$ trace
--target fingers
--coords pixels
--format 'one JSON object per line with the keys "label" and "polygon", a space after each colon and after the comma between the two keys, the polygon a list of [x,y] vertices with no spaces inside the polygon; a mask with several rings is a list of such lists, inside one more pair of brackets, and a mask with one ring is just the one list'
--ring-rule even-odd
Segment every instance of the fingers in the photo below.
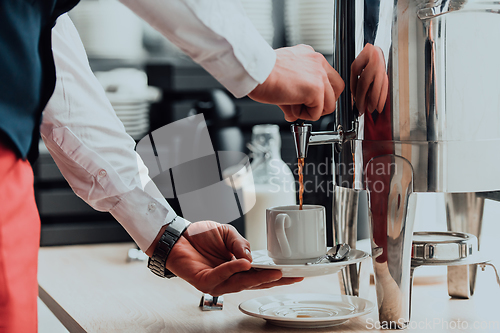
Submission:
{"label": "fingers", "polygon": [[279,105],[280,109],[283,111],[285,120],[289,122],[295,122],[299,118],[294,116],[291,109],[292,105]]}
{"label": "fingers", "polygon": [[370,98],[370,107],[371,112],[377,109],[379,113],[383,111],[384,108],[388,90],[388,78],[385,71],[385,63],[382,51],[379,47],[374,47],[372,60],[374,64],[372,65],[377,69],[376,73],[372,87]]}
{"label": "fingers", "polygon": [[308,120],[303,118],[301,117],[303,116],[307,117],[306,115],[302,115],[306,108],[306,106],[302,104],[295,104],[297,105],[292,105],[290,106],[293,117],[294,117],[298,119]]}
{"label": "fingers", "polygon": [[250,243],[246,239],[241,236],[235,228],[229,225],[222,225],[224,236],[224,241],[228,250],[238,259],[247,259],[250,263],[252,260],[250,249]]}
{"label": "fingers", "polygon": [[324,59],[323,63],[323,67],[327,75],[328,81],[333,90],[333,92],[335,96],[335,101],[336,101],[345,88],[345,83],[344,81],[336,70],[330,65],[326,59]]}
{"label": "fingers", "polygon": [[362,113],[367,109],[370,113],[376,110],[382,112],[385,105],[388,89],[388,80],[385,69],[385,62],[381,49],[370,44],[366,44],[366,46],[351,65],[351,91],[357,104],[358,110]]}
{"label": "fingers", "polygon": [[324,94],[324,107],[322,115],[332,114],[335,110],[336,102],[338,98],[345,88],[345,84],[343,80],[336,70],[329,64],[327,60],[323,57],[322,64],[326,74],[328,80],[324,82],[325,89]]}
{"label": "fingers", "polygon": [[[302,104],[298,105],[291,105],[291,110],[294,118],[298,119],[316,121],[323,115],[323,107],[317,105],[323,105],[324,102],[323,97],[321,98],[318,97],[313,100],[313,103],[306,105]],[[314,104],[319,103],[321,104]]]}
{"label": "fingers", "polygon": [[380,74],[383,78],[381,81],[381,87],[377,104],[376,106],[379,113],[381,113],[384,109],[388,93],[389,86],[389,82],[388,77],[386,73],[386,66],[382,49],[379,47],[375,47]]}
{"label": "fingers", "polygon": [[384,77],[383,85],[382,83],[382,88],[379,99],[377,109],[377,110],[380,114],[384,109],[388,95],[388,78],[386,74]]}
{"label": "fingers", "polygon": [[369,44],[368,43],[358,56],[353,62],[351,66],[350,85],[351,93],[355,93],[357,89],[358,81],[358,79],[361,74],[367,65],[369,61],[370,57],[369,56]]}
{"label": "fingers", "polygon": [[370,113],[374,111],[370,109],[369,110],[369,106],[367,102],[368,92],[375,78],[376,70],[372,67],[368,67],[363,70],[360,77],[358,81],[357,86],[355,93],[355,98],[358,105],[358,109],[363,113],[367,109]]}
{"label": "fingers", "polygon": [[272,282],[266,283],[259,285],[251,287],[250,289],[266,289],[278,286],[294,284],[295,283],[303,281],[304,278],[300,277],[301,278],[282,278],[279,280]]}
{"label": "fingers", "polygon": [[304,120],[308,120],[315,121],[319,120],[323,113],[324,107],[324,88],[320,90],[316,90],[313,92],[316,96],[311,103],[303,105],[305,107],[300,106],[300,114],[299,118]]}
{"label": "fingers", "polygon": [[219,284],[211,290],[210,294],[214,296],[222,295],[222,294],[238,292],[244,290],[257,286],[278,281],[282,278],[282,273],[278,270],[263,270],[261,271],[252,270],[235,274],[223,282]]}
{"label": "fingers", "polygon": [[[234,275],[240,272],[248,271],[252,267],[249,261],[245,259],[238,259],[226,262],[216,267],[205,272],[205,278],[204,276],[206,286],[218,286],[225,283],[231,279]],[[214,296],[218,296],[211,293],[214,291],[206,291]]]}
{"label": "fingers", "polygon": [[373,82],[370,93],[368,96],[369,99],[368,104],[368,109],[372,112],[379,108],[379,101],[380,99],[383,86],[384,80],[385,75],[380,75],[380,72],[379,74],[374,76],[373,81]]}
{"label": "fingers", "polygon": [[332,86],[328,84],[328,85],[325,86],[324,101],[324,107],[323,114],[321,115],[325,115],[333,113],[335,110],[337,98],[338,95],[336,95]]}

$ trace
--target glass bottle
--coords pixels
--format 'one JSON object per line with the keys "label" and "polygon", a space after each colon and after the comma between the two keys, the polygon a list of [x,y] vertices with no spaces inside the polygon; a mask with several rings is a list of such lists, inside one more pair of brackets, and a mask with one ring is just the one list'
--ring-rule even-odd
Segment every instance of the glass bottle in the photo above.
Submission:
{"label": "glass bottle", "polygon": [[278,125],[254,125],[252,132],[252,140],[249,148],[252,150],[253,160],[251,164],[254,186],[244,187],[243,193],[246,204],[250,196],[248,190],[255,190],[255,205],[245,215],[245,236],[250,243],[252,250],[261,250],[267,248],[266,222],[266,208],[277,206],[292,205],[296,205],[296,199],[295,180],[289,166],[281,159],[281,139]]}

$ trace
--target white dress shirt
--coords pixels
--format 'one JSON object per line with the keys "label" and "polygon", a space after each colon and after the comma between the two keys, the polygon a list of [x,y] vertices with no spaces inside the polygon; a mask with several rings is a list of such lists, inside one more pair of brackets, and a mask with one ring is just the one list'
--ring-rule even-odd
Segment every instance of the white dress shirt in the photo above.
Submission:
{"label": "white dress shirt", "polygon": [[[124,127],[116,115],[101,86],[90,69],[84,48],[73,24],[66,14],[58,19],[52,33],[52,44],[57,77],[55,91],[44,111],[41,132],[42,139],[62,173],[76,194],[96,210],[110,212],[123,226],[144,252],[149,248],[162,226],[170,222],[176,217],[176,213],[161,196],[155,186],[146,186],[151,180],[148,175],[148,170],[139,156],[134,150],[135,142],[125,131]],[[209,0],[122,0],[125,4],[149,22],[209,72],[237,97],[246,95],[266,79],[274,66],[276,56],[272,49],[257,32],[245,15],[239,1]]]}
{"label": "white dress shirt", "polygon": [[275,52],[259,34],[245,13],[239,0],[119,0],[140,16],[203,67],[237,98],[245,96],[259,84],[264,82],[274,67],[276,56]]}

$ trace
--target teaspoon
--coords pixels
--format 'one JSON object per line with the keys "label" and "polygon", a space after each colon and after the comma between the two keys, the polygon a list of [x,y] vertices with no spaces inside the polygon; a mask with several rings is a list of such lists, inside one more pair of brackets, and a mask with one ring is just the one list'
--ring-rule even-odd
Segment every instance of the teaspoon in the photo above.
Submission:
{"label": "teaspoon", "polygon": [[310,263],[306,263],[306,265],[314,264],[318,264],[319,263],[325,259],[328,259],[329,262],[336,262],[344,260],[350,251],[351,249],[349,245],[344,243],[345,244],[338,244],[334,247],[331,248],[326,254],[327,255],[322,256],[315,262]]}

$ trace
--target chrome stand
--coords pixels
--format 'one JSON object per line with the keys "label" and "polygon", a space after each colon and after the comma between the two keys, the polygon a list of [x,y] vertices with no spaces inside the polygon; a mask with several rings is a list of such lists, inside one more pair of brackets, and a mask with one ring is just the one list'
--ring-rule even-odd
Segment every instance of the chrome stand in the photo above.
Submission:
{"label": "chrome stand", "polygon": [[[333,209],[332,214],[333,218],[332,223],[333,237],[335,244],[339,244],[344,243],[349,244],[352,248],[356,248],[359,193],[359,190],[336,186],[334,188],[332,205]],[[344,295],[356,296],[360,296],[360,285],[361,279],[359,275],[362,265],[360,263],[350,265],[343,269],[339,274],[339,279],[341,282],[341,290]]]}
{"label": "chrome stand", "polygon": [[[446,193],[445,198],[447,225],[449,231],[464,232],[472,234],[476,236],[478,241],[478,246],[480,249],[480,238],[484,205],[484,198],[478,197],[476,193]],[[456,266],[448,266],[448,293],[450,297],[468,299],[474,294],[477,272],[477,263],[472,265]]]}
{"label": "chrome stand", "polygon": [[372,159],[368,162],[365,175],[366,187],[368,191],[371,240],[377,297],[380,322],[386,327],[397,328],[405,328],[410,319],[411,255],[413,228],[416,204],[416,196],[412,195],[413,191],[413,171],[410,163],[402,157],[394,155],[384,155]]}

